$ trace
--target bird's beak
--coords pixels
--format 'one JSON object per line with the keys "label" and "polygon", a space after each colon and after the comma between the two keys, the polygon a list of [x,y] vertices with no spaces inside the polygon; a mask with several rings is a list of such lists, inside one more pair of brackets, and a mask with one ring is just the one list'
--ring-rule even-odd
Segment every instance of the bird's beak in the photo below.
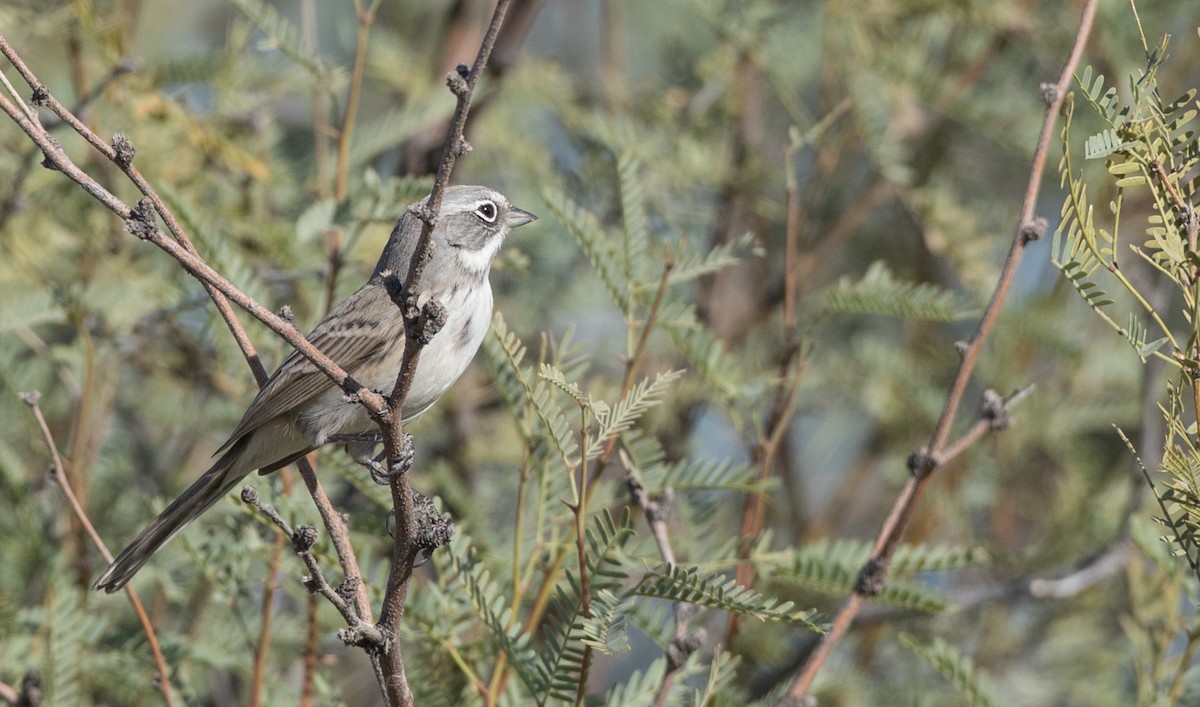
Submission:
{"label": "bird's beak", "polygon": [[529,223],[538,219],[536,215],[522,209],[515,207],[511,207],[506,217],[506,224],[511,228],[515,228]]}

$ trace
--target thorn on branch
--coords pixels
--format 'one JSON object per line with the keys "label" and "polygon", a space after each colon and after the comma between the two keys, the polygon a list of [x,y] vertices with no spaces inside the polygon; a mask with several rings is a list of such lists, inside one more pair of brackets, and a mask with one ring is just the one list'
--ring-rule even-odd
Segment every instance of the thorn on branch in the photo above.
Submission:
{"label": "thorn on branch", "polygon": [[646,513],[648,522],[655,523],[667,523],[670,517],[674,500],[674,492],[672,488],[668,487],[662,492],[652,497],[650,506],[646,508]]}
{"label": "thorn on branch", "polygon": [[992,389],[984,390],[981,411],[981,418],[990,421],[990,431],[1002,431],[1012,425],[1011,409],[1022,400],[1032,394],[1036,386],[1030,385],[1025,388],[1015,391],[1007,397],[1002,397]]}
{"label": "thorn on branch", "polygon": [[45,86],[40,84],[34,88],[31,97],[31,103],[39,107],[46,106],[51,98],[50,93]]}
{"label": "thorn on branch", "polygon": [[387,653],[391,642],[389,638],[375,626],[360,621],[355,625],[338,631],[338,637],[348,646],[362,647],[369,655],[379,655]]}
{"label": "thorn on branch", "polygon": [[956,351],[961,358],[965,357],[970,347],[970,342],[963,340],[959,340],[954,343],[954,347]]}
{"label": "thorn on branch", "polygon": [[469,94],[470,88],[467,82],[471,70],[464,64],[459,64],[455,71],[448,72],[446,79],[446,84],[454,95],[459,98],[464,98]]}
{"label": "thorn on branch", "polygon": [[354,575],[347,575],[339,584],[335,591],[338,596],[349,605],[352,606],[357,594],[358,589],[360,582],[360,578]]}
{"label": "thorn on branch", "polygon": [[292,546],[294,551],[298,554],[309,552],[314,546],[318,538],[318,531],[314,526],[307,524],[303,524],[296,527],[291,537]]}
{"label": "thorn on branch", "polygon": [[1009,413],[1007,401],[994,390],[989,388],[983,392],[981,410],[982,417],[990,422],[990,430],[995,431],[1001,431],[1011,426],[1012,420]]}
{"label": "thorn on branch", "polygon": [[667,673],[676,672],[686,661],[702,644],[705,637],[706,631],[701,628],[691,635],[674,638],[666,649],[667,665]]}
{"label": "thorn on branch", "polygon": [[1048,227],[1048,221],[1043,217],[1037,217],[1021,226],[1020,235],[1022,245],[1026,245],[1032,241],[1039,240],[1045,233]]}
{"label": "thorn on branch", "polygon": [[254,507],[258,512],[277,526],[291,539],[294,535],[293,529],[282,517],[272,504],[263,501],[255,487],[247,485],[243,487],[240,497],[243,502]]}
{"label": "thorn on branch", "polygon": [[1057,85],[1050,83],[1044,83],[1040,85],[1040,93],[1045,105],[1050,106],[1058,99],[1058,90]]}
{"label": "thorn on branch", "polygon": [[922,447],[911,454],[907,460],[907,466],[911,474],[917,478],[923,478],[928,475],[939,465],[937,460],[927,447]]}
{"label": "thorn on branch", "polygon": [[142,240],[149,240],[156,234],[157,228],[153,206],[148,198],[142,198],[131,211],[130,215],[125,221],[125,228],[129,233]]}
{"label": "thorn on branch", "polygon": [[[430,499],[414,491],[414,511],[416,525],[415,544],[417,546],[419,563],[413,565],[419,566],[425,562],[434,550],[449,543],[453,538],[455,527],[453,519],[448,515],[439,512]],[[425,559],[420,559],[423,554]]]}
{"label": "thorn on branch", "polygon": [[420,311],[417,294],[408,292],[404,282],[398,274],[390,270],[386,270],[381,273],[384,286],[390,300],[401,310],[406,322],[411,322],[420,316]]}
{"label": "thorn on branch", "polygon": [[124,169],[131,165],[136,154],[136,148],[126,136],[120,133],[118,133],[113,136],[112,145],[115,155],[115,162]]}
{"label": "thorn on branch", "polygon": [[886,562],[872,557],[863,568],[856,581],[854,591],[862,596],[871,597],[877,596],[882,592],[885,582],[887,571]]}
{"label": "thorn on branch", "polygon": [[447,319],[447,313],[444,306],[434,299],[424,305],[414,338],[423,345],[428,345],[436,334],[444,327]]}

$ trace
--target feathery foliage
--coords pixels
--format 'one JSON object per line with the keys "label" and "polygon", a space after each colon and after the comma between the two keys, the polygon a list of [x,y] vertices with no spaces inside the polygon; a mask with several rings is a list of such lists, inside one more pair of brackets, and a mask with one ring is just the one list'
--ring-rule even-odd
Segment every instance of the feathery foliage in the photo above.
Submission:
{"label": "feathery foliage", "polygon": [[967,704],[984,706],[1003,704],[1004,700],[1000,698],[996,690],[971,659],[963,654],[940,638],[935,639],[932,644],[924,645],[911,635],[901,633],[900,638],[901,643],[931,666],[935,670],[952,683]]}
{"label": "feathery foliage", "polygon": [[[929,436],[975,311],[993,289],[1043,110],[1036,82],[1058,72],[1078,19],[1076,4],[869,0],[852,4],[664,0],[607,3],[599,15],[576,3],[515,3],[474,103],[455,183],[492,185],[542,219],[511,234],[491,273],[497,313],[477,361],[443,399],[416,421],[413,484],[454,518],[459,536],[414,576],[399,637],[418,704],[770,705],[859,574],[871,537],[905,475],[904,457]],[[916,540],[895,555],[871,632],[850,631],[812,693],[820,703],[871,704],[956,698],[916,695],[894,625],[913,621],[937,632],[918,652],[971,696],[983,665],[1010,690],[993,701],[1035,704],[1186,704],[1197,701],[1195,577],[1200,480],[1194,415],[1197,314],[1192,216],[1197,200],[1197,9],[1185,2],[1102,8],[1087,63],[1064,113],[1061,191],[1047,184],[1040,203],[1064,202],[1050,247],[1034,242],[966,392],[1039,386],[1005,430],[940,469],[909,526]],[[137,145],[136,161],[209,264],[274,312],[287,307],[304,330],[366,278],[402,210],[429,192],[453,100],[445,71],[469,59],[487,3],[222,1],[66,4],[13,0],[0,5],[0,31],[59,99],[106,139],[119,132]],[[34,668],[54,705],[159,703],[146,637],[123,598],[85,593],[102,563],[45,474],[47,446],[17,392],[35,389],[82,505],[111,547],[128,538],[205,467],[256,391],[239,351],[199,286],[58,173],[40,168],[38,152],[7,119],[0,128],[0,420],[0,684],[14,686]],[[134,582],[151,611],[179,703],[274,703],[361,704],[364,659],[336,643],[341,617],[309,596],[291,552],[273,561],[277,531],[232,500],[219,504],[164,549]],[[315,456],[322,484],[346,519],[374,602],[390,554],[389,495],[332,445]],[[139,194],[44,108],[36,108],[70,157],[124,201]],[[292,524],[318,522],[303,489],[287,471],[253,480]],[[269,370],[288,348],[251,321],[248,334]],[[1058,577],[1056,600],[1009,591]],[[1128,476],[1136,458],[1145,464],[1159,503],[1139,502],[1151,486]],[[331,583],[343,579],[325,539],[315,548]],[[762,498],[761,533],[743,517],[749,497]],[[24,102],[30,93],[5,61],[4,74]],[[968,401],[953,429],[973,423]],[[1142,35],[1171,33],[1170,49]],[[264,611],[273,619],[257,656]]]}

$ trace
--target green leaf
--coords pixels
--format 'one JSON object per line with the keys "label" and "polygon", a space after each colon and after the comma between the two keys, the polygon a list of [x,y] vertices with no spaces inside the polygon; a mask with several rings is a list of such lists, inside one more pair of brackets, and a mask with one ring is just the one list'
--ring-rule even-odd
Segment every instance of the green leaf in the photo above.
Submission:
{"label": "green leaf", "polygon": [[1007,702],[999,698],[996,690],[984,673],[978,669],[970,658],[962,654],[939,637],[930,645],[922,644],[909,634],[903,633],[900,636],[901,643],[926,662],[940,674],[952,683],[968,704],[984,706],[1006,704]]}
{"label": "green leaf", "polygon": [[876,260],[858,282],[844,276],[835,286],[825,290],[824,301],[826,309],[837,312],[884,315],[945,322],[957,321],[973,315],[975,310],[958,296],[932,285],[921,283],[912,283],[896,280],[884,262]]}
{"label": "green leaf", "polygon": [[336,201],[331,198],[316,201],[302,212],[296,223],[296,238],[301,243],[309,243],[315,240],[332,225],[337,205]]}
{"label": "green leaf", "polygon": [[502,589],[492,580],[488,571],[482,564],[471,559],[469,541],[464,534],[458,533],[449,548],[457,581],[475,609],[479,617],[491,632],[495,644],[502,650],[520,678],[532,691],[537,692],[549,684],[551,677],[545,670],[542,662],[534,650],[531,637],[522,629],[519,621],[514,620]]}
{"label": "green leaf", "polygon": [[298,28],[285,18],[272,6],[260,0],[225,0],[242,11],[267,38],[269,46],[278,50],[294,62],[303,67],[315,77],[327,78],[330,73],[330,67],[324,59],[314,53]]}
{"label": "green leaf", "polygon": [[629,430],[638,419],[649,409],[660,402],[662,396],[673,381],[682,376],[682,371],[669,371],[657,374],[653,380],[645,379],[635,385],[623,399],[617,403],[606,413],[596,408],[598,429],[594,440],[587,451],[587,458],[594,458],[600,454],[607,440]]}
{"label": "green leaf", "polygon": [[542,192],[543,200],[552,213],[576,240],[606,289],[625,318],[633,317],[633,303],[629,297],[627,289],[628,283],[622,274],[622,269],[610,239],[595,216],[580,207],[564,193],[555,189],[548,189]]}
{"label": "green leaf", "polygon": [[709,608],[729,611],[766,621],[775,621],[804,628],[817,633],[824,633],[827,627],[815,610],[792,610],[793,603],[766,597],[756,591],[741,586],[721,574],[705,572],[696,568],[675,567],[662,571],[648,573],[630,592],[634,594],[694,604]]}

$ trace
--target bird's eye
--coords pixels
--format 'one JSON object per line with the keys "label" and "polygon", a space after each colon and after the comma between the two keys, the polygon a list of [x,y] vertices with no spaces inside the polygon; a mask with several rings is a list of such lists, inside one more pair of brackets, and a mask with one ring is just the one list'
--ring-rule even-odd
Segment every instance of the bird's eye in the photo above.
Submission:
{"label": "bird's eye", "polygon": [[492,201],[485,201],[478,205],[475,211],[475,214],[488,223],[494,223],[497,216],[497,207]]}

